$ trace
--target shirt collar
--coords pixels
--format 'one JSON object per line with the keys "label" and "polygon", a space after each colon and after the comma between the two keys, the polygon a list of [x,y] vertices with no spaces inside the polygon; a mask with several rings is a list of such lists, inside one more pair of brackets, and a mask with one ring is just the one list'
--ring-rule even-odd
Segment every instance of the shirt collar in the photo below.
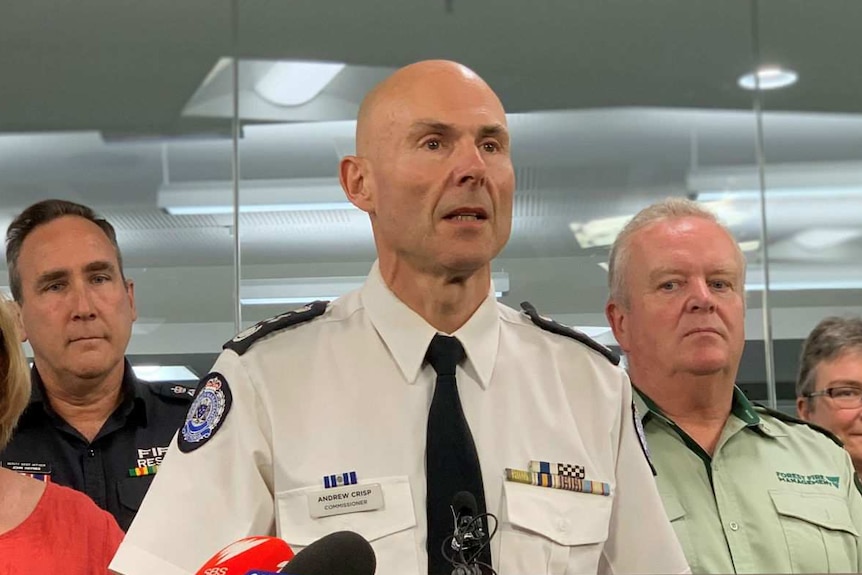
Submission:
{"label": "shirt collar", "polygon": [[[129,360],[124,358],[124,373],[121,388],[123,399],[120,406],[114,411],[126,417],[134,411],[141,417],[142,424],[146,425],[147,419],[145,384],[136,378]],[[31,369],[31,397],[26,411],[32,412],[41,406],[45,413],[56,417],[56,414],[46,399],[46,394],[43,381],[34,363]]]}
{"label": "shirt collar", "polygon": [[[743,422],[745,426],[762,428],[762,423],[752,404],[738,387],[734,386],[731,408],[731,414]],[[652,399],[633,385],[634,389],[634,400],[642,421],[645,423],[648,415],[653,414],[657,415],[664,419],[669,419]]]}
{"label": "shirt collar", "polygon": [[[360,292],[362,305],[367,309],[371,322],[389,350],[406,380],[410,383],[415,383],[422,368],[426,352],[432,338],[438,331],[397,297],[386,285],[379,270],[379,263],[375,262]],[[471,370],[483,388],[487,388],[491,379],[499,345],[500,322],[495,295],[489,285],[489,294],[473,315],[461,328],[451,335],[457,337],[464,347],[467,358],[462,368]]]}

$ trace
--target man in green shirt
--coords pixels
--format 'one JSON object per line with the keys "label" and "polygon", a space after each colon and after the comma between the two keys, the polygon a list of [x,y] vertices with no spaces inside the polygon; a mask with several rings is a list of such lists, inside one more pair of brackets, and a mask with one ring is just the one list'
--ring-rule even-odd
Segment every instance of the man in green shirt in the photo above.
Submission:
{"label": "man in green shirt", "polygon": [[744,344],[744,257],[729,231],[709,211],[686,199],[669,199],[639,212],[620,234],[612,247],[609,265],[610,297],[605,311],[616,338],[627,357],[629,374],[636,389],[637,418],[642,422],[664,505],[694,573],[856,572],[862,569],[862,499],[854,483],[854,472],[847,453],[827,435],[779,413],[753,406],[734,384]]}

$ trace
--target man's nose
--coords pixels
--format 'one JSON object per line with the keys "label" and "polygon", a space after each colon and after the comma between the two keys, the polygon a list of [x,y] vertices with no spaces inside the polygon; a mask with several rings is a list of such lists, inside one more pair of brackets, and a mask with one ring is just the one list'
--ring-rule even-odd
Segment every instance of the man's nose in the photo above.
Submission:
{"label": "man's nose", "polygon": [[73,309],[73,316],[77,319],[91,319],[95,317],[95,308],[91,291],[84,285],[77,285],[72,287]]}
{"label": "man's nose", "polygon": [[689,282],[690,295],[689,293],[688,307],[689,311],[714,311],[715,305],[714,294],[705,280],[696,280]]}
{"label": "man's nose", "polygon": [[481,148],[473,142],[466,142],[459,146],[456,154],[455,177],[456,182],[460,185],[475,185],[484,183],[487,166]]}

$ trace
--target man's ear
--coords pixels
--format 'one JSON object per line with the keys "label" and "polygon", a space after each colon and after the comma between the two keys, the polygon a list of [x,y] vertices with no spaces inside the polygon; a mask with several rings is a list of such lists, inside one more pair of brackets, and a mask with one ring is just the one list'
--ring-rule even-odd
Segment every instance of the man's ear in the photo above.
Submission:
{"label": "man's ear", "polygon": [[125,280],[127,295],[130,302],[131,314],[133,322],[137,320],[137,315],[135,299],[134,281],[130,279]]}
{"label": "man's ear", "polygon": [[368,161],[364,158],[353,156],[344,156],[341,161],[339,167],[339,179],[346,196],[351,203],[363,211],[370,214],[374,213],[374,204],[375,200],[368,171]]}
{"label": "man's ear", "polygon": [[627,312],[623,307],[612,299],[608,299],[605,309],[606,318],[611,328],[616,340],[623,352],[628,352],[629,346],[629,333],[627,327]]}
{"label": "man's ear", "polygon": [[17,301],[6,302],[15,322],[20,336],[21,343],[26,342],[28,338],[23,320],[21,307]]}
{"label": "man's ear", "polygon": [[802,397],[797,397],[796,402],[797,414],[800,419],[807,421],[809,421],[810,415],[810,402],[808,398]]}

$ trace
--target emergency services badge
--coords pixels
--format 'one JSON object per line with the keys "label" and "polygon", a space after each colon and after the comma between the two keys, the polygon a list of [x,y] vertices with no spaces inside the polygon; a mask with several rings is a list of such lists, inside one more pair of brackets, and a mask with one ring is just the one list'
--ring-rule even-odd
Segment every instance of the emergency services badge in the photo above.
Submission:
{"label": "emergency services badge", "polygon": [[188,453],[200,447],[213,437],[215,433],[223,423],[230,409],[232,402],[232,396],[226,378],[217,372],[211,372],[202,378],[194,399],[190,407],[185,421],[177,436],[180,451]]}

